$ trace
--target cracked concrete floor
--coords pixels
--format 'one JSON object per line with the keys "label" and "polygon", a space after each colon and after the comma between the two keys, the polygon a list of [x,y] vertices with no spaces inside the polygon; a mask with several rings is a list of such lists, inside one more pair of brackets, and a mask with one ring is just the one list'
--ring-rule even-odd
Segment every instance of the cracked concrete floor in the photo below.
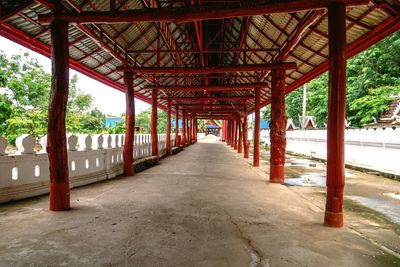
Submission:
{"label": "cracked concrete floor", "polygon": [[157,166],[131,177],[124,177],[74,189],[71,194],[72,210],[67,212],[48,212],[48,195],[0,206],[0,266],[325,266],[394,266],[396,259],[346,228],[333,229],[322,226],[323,211],[285,186],[267,183],[268,176],[250,165],[224,144],[209,137],[177,154],[165,159]]}

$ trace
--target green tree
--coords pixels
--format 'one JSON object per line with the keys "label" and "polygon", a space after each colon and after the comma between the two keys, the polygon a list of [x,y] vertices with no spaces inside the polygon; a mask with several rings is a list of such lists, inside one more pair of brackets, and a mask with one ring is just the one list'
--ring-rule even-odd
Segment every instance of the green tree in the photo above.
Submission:
{"label": "green tree", "polygon": [[350,110],[356,119],[358,121],[362,124],[370,123],[382,113],[388,109],[388,105],[398,97],[400,93],[400,86],[385,86],[374,89],[370,89],[367,95],[356,99],[350,103]]}
{"label": "green tree", "polygon": [[[0,135],[7,136],[9,142],[13,144],[18,136],[25,133],[31,134],[37,137],[44,135],[47,131],[47,117],[50,94],[50,86],[51,78],[50,74],[46,73],[37,60],[30,58],[27,53],[22,56],[18,55],[14,55],[9,58],[0,50],[0,86],[5,87],[7,94],[0,95]],[[93,97],[82,92],[77,86],[78,77],[75,74],[70,81],[70,92],[67,110],[67,131],[78,133],[95,133],[104,131],[104,116],[98,109],[92,109]]]}

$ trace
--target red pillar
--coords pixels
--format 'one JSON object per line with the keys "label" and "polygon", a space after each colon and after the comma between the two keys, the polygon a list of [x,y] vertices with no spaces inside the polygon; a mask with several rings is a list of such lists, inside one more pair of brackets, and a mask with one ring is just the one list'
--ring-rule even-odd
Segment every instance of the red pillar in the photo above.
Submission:
{"label": "red pillar", "polygon": [[188,144],[190,145],[192,142],[192,126],[193,128],[192,122],[192,118],[190,114],[188,117]]}
{"label": "red pillar", "polygon": [[343,192],[345,181],[344,146],[345,114],[346,86],[346,6],[342,3],[331,3],[328,8],[329,53],[329,87],[328,110],[327,137],[327,197],[324,224],[331,227],[343,227],[343,222],[342,206],[343,202]]}
{"label": "red pillar", "polygon": [[271,70],[272,81],[271,86],[272,87],[271,100],[271,110],[270,133],[271,150],[270,151],[270,182],[275,183],[284,183],[284,171],[285,159],[286,137],[286,125],[287,121],[285,109],[285,70]]}
{"label": "red pillar", "polygon": [[175,146],[178,147],[179,139],[179,109],[178,105],[175,105]]}
{"label": "red pillar", "polygon": [[237,115],[235,115],[234,120],[234,149],[237,150],[238,148],[238,130],[239,126],[238,124]]}
{"label": "red pillar", "polygon": [[244,158],[249,158],[249,153],[248,136],[248,131],[247,108],[247,104],[245,100],[243,110],[244,115],[243,122],[243,142],[244,154]]}
{"label": "red pillar", "polygon": [[134,161],[133,153],[134,145],[134,137],[135,115],[134,90],[133,83],[133,72],[124,72],[124,79],[126,95],[126,126],[124,148],[123,152],[124,166],[124,175],[128,176],[132,176],[134,173],[133,161]]}
{"label": "red pillar", "polygon": [[232,131],[231,134],[232,137],[231,146],[233,149],[235,146],[235,141],[236,137],[235,134],[236,124],[236,120],[234,119],[232,120],[231,131]]}
{"label": "red pillar", "polygon": [[190,120],[189,119],[190,117],[188,113],[186,113],[186,128],[187,126],[186,131],[186,141],[187,145],[190,145],[190,123],[189,125]]}
{"label": "red pillar", "polygon": [[259,152],[260,132],[260,107],[261,89],[259,88],[255,88],[255,112],[254,131],[254,143],[253,162],[253,166],[258,167],[259,165]]}
{"label": "red pillar", "polygon": [[48,112],[47,151],[49,160],[50,182],[50,210],[55,211],[70,210],[70,199],[69,176],[67,147],[65,123],[66,109],[69,91],[69,59],[68,36],[68,23],[54,19],[50,26],[51,36],[51,52],[52,68],[51,87],[50,100]]}
{"label": "red pillar", "polygon": [[193,139],[196,144],[197,140],[197,118],[193,118],[194,127],[193,128]]}
{"label": "red pillar", "polygon": [[239,112],[237,115],[238,127],[238,153],[242,153],[242,146],[243,136],[242,125],[241,120]]}
{"label": "red pillar", "polygon": [[151,122],[151,128],[152,148],[152,156],[154,156],[158,157],[158,145],[157,126],[157,112],[158,96],[158,92],[156,89],[152,89],[152,103]]}
{"label": "red pillar", "polygon": [[186,145],[186,112],[184,111],[182,111],[182,146],[185,147]]}
{"label": "red pillar", "polygon": [[167,101],[167,114],[166,131],[166,155],[171,155],[171,101],[169,98]]}
{"label": "red pillar", "polygon": [[222,123],[222,141],[226,141],[226,120],[223,120]]}
{"label": "red pillar", "polygon": [[230,145],[230,120],[227,120],[226,125],[227,125],[226,136],[226,144],[229,145]]}

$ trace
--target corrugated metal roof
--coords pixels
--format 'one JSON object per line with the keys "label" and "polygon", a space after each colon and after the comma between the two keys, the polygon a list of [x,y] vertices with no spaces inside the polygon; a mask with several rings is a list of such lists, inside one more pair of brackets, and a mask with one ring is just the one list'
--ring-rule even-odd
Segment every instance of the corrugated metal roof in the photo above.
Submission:
{"label": "corrugated metal roof", "polygon": [[[89,67],[99,74],[95,78],[123,91],[123,81],[121,73],[114,72],[116,68],[126,64],[125,60],[133,65],[148,67],[149,66],[172,67],[182,66],[191,67],[201,67],[199,43],[202,43],[202,49],[249,49],[247,53],[229,52],[202,55],[206,64],[226,65],[237,64],[259,64],[271,62],[277,57],[280,51],[250,51],[254,49],[264,49],[279,48],[285,45],[310,11],[302,12],[260,15],[249,18],[247,28],[245,28],[246,19],[241,17],[209,22],[203,21],[196,26],[192,23],[180,23],[170,22],[166,24],[151,22],[108,24],[87,24],[81,25],[71,24],[69,28],[70,57],[78,62],[78,66]],[[303,32],[302,38],[286,57],[284,61],[297,63],[298,69],[287,72],[286,84],[292,90],[291,84],[298,85],[327,64],[328,55],[328,23],[326,13],[310,27]],[[394,27],[399,27],[399,3],[394,1],[380,1],[381,5],[376,5],[372,2],[368,5],[347,8],[347,44],[354,44],[373,30],[390,21],[398,20]],[[264,82],[270,82],[269,73],[253,72],[237,73],[238,78],[203,78],[204,75],[195,75],[191,78],[186,76],[176,80],[168,77],[155,79],[152,74],[143,74],[135,79],[136,89],[140,98],[149,101],[150,94],[147,90],[143,90],[144,86],[154,83],[161,85],[189,85]],[[19,30],[33,40],[50,45],[49,26],[40,24],[37,16],[51,12],[45,5],[34,2],[27,4],[22,11],[7,18],[0,26],[0,32],[12,29]],[[110,7],[110,0],[64,0],[64,8],[75,12],[88,11],[108,11]],[[163,2],[144,0],[116,1],[116,8],[123,10],[151,8],[160,5],[164,7],[182,7],[188,4],[184,1],[173,1]],[[244,95],[250,93],[243,91],[231,92],[160,92],[159,96],[171,95],[178,96],[229,95]],[[164,50],[198,50],[194,53],[161,53],[158,56],[155,52],[139,53],[133,51],[155,51],[158,47]],[[268,90],[263,90],[262,101],[266,104],[270,96]],[[203,32],[202,40],[199,42],[195,27],[201,27]],[[205,0],[204,5],[222,6]],[[250,111],[253,107],[253,101],[248,101]],[[23,37],[16,36],[16,41]],[[164,99],[159,103],[167,103]],[[219,26],[222,31],[215,28]]]}

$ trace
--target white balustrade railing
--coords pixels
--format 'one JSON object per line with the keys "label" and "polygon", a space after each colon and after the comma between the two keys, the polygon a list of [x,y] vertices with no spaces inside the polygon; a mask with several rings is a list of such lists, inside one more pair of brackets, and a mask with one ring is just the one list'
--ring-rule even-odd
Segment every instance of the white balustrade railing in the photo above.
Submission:
{"label": "white balustrade railing", "polygon": [[[0,203],[23,198],[44,194],[49,191],[49,165],[46,150],[47,140],[47,136],[42,137],[39,142],[42,147],[41,151],[34,151],[36,143],[36,139],[30,135],[25,134],[16,139],[17,152],[6,152],[7,142],[5,138],[0,137]],[[89,135],[85,134],[67,134],[68,162],[71,188],[115,177],[123,173],[123,153],[124,135],[120,134]],[[134,136],[134,160],[146,158],[151,156],[151,136],[148,134],[138,134]],[[166,150],[166,134],[158,134],[158,148],[160,156],[164,155]],[[171,147],[175,145],[175,135],[171,135]]]}
{"label": "white balustrade railing", "polygon": [[[346,163],[379,171],[400,175],[400,166],[399,162],[400,148],[400,128],[388,128],[384,129],[345,129],[345,159]],[[286,132],[287,144],[286,150],[318,158],[326,159],[327,151],[327,130],[295,130]],[[269,131],[262,131],[261,138],[266,144],[270,145]]]}

